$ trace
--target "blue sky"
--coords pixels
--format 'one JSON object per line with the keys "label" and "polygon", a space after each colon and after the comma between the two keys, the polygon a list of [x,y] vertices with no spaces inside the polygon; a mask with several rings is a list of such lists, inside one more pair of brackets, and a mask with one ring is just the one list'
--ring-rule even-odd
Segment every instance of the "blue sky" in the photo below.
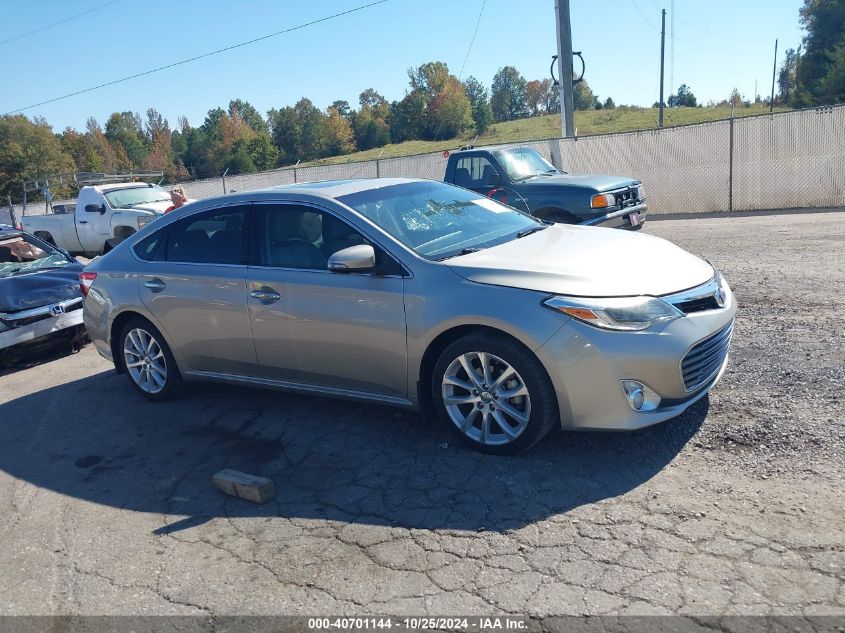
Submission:
{"label": "blue sky", "polygon": [[[186,115],[193,126],[201,123],[207,111],[237,98],[248,100],[261,111],[292,104],[305,95],[322,109],[338,98],[357,106],[357,95],[372,86],[390,100],[401,99],[408,86],[406,70],[427,61],[444,60],[455,75],[461,71],[483,0],[392,0],[360,12],[162,72],[26,111],[27,116],[44,115],[58,132],[68,125],[81,129],[90,115],[103,122],[112,111],[159,109],[175,127],[178,115]],[[368,0],[239,0],[116,0],[83,16],[0,46],[0,113],[253,38],[366,4]],[[674,58],[671,67],[675,87],[686,82],[701,101],[725,99],[733,88],[752,98],[756,81],[758,93],[765,96],[770,92],[774,39],[779,38],[779,61],[787,47],[798,47],[802,34],[797,16],[801,0],[675,0]],[[571,0],[574,49],[582,51],[587,63],[586,79],[601,99],[611,96],[616,102],[650,106],[658,97],[660,8],[671,9],[671,0]],[[513,64],[528,80],[547,77],[552,55],[556,52],[554,0],[488,0],[462,76],[473,75],[489,87],[498,68]],[[103,5],[106,0],[5,0],[0,8],[1,41]],[[669,19],[667,14],[667,60],[666,95],[670,94]]]}

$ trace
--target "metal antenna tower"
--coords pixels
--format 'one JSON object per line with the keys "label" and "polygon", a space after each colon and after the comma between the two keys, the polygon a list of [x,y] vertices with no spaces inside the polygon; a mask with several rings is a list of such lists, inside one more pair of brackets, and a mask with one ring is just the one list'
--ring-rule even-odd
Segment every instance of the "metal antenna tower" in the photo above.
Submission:
{"label": "metal antenna tower", "polygon": [[671,0],[670,9],[671,13],[670,20],[670,49],[669,72],[669,95],[675,94],[674,87],[674,62],[675,40],[675,0]]}

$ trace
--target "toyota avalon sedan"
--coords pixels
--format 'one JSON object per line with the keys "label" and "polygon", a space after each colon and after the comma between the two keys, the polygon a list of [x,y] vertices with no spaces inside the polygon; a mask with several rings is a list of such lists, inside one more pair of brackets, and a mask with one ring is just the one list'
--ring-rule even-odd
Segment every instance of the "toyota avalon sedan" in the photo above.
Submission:
{"label": "toyota avalon sedan", "polygon": [[705,261],[660,238],[603,228],[548,224],[465,189],[422,179],[384,179],[308,183],[208,199],[171,212],[96,260],[80,274],[86,327],[97,348],[141,394],[157,402],[176,396],[184,382],[214,381],[369,401],[435,412],[445,426],[473,447],[490,453],[514,453],[536,444],[557,424],[566,429],[637,429],[675,417],[710,391],[726,367],[736,305],[724,276]]}

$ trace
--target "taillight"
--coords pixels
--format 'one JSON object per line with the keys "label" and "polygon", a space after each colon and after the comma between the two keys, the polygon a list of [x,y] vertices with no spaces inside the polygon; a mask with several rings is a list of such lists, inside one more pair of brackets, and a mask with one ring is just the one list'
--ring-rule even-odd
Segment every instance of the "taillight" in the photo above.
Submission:
{"label": "taillight", "polygon": [[90,288],[93,282],[97,278],[97,273],[93,272],[81,272],[79,274],[80,290],[83,296],[87,296]]}

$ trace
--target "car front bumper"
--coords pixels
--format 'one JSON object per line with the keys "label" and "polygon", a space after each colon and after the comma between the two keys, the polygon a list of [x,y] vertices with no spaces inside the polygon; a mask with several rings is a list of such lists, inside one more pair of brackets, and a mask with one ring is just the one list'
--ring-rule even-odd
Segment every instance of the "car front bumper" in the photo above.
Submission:
{"label": "car front bumper", "polygon": [[[612,211],[602,215],[585,220],[581,224],[589,226],[601,226],[605,228],[617,228],[632,229],[636,230],[642,227],[645,221],[648,208],[646,203],[643,203]],[[631,216],[637,217],[636,222]]]}
{"label": "car front bumper", "polygon": [[83,323],[83,313],[81,309],[77,309],[31,323],[18,326],[6,331],[0,332],[0,350],[24,343],[28,343]]}
{"label": "car front bumper", "polygon": [[[689,391],[685,387],[681,366],[682,360],[694,346],[722,330],[733,322],[737,306],[730,292],[724,308],[690,314],[641,332],[618,332],[601,330],[570,318],[553,337],[538,349],[537,353],[547,370],[557,393],[562,428],[570,429],[634,430],[662,422],[677,416],[707,394],[723,375],[728,362],[727,350],[723,360],[702,384]],[[636,380],[660,395],[661,403],[652,411],[636,411],[630,406],[621,385],[621,380]]]}

